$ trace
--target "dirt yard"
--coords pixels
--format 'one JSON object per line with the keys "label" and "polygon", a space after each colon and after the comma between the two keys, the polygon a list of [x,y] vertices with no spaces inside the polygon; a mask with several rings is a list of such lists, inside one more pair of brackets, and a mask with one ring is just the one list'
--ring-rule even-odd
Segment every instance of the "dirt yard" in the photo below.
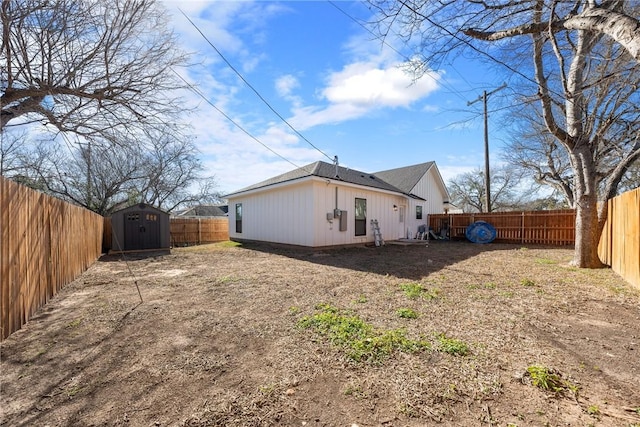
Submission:
{"label": "dirt yard", "polygon": [[1,344],[0,426],[413,426],[640,426],[640,294],[610,270],[580,270],[567,266],[572,250],[458,242],[433,242],[428,246],[390,246],[322,251],[282,249],[263,245],[234,246],[221,244],[174,249],[170,255],[153,254],[143,258],[105,256],[59,294],[28,324]]}

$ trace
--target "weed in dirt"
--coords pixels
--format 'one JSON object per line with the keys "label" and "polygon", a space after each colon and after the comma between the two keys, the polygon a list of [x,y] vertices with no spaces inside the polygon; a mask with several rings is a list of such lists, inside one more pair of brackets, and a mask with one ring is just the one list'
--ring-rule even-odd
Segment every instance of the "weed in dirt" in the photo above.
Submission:
{"label": "weed in dirt", "polygon": [[300,308],[296,306],[293,306],[289,307],[288,311],[290,315],[294,316],[300,313]]}
{"label": "weed in dirt", "polygon": [[377,330],[357,316],[348,311],[341,310],[328,304],[321,304],[316,307],[320,312],[310,316],[303,317],[298,323],[298,327],[314,329],[322,335],[328,338],[331,343],[341,348],[350,359],[357,362],[379,363],[390,356],[395,350],[409,353],[414,353],[430,348],[430,344],[426,341],[410,339],[406,337],[405,331],[401,329],[391,330]]}
{"label": "weed in dirt", "polygon": [[418,318],[418,314],[416,311],[409,308],[400,308],[396,310],[396,314],[401,318],[410,319],[414,319]]}
{"label": "weed in dirt", "polygon": [[77,394],[84,390],[84,387],[76,386],[66,391],[67,396],[70,398],[74,397]]}
{"label": "weed in dirt", "polygon": [[406,296],[410,299],[424,298],[429,300],[437,298],[439,294],[439,289],[428,290],[424,288],[421,284],[417,283],[405,283],[400,285],[400,287]]}
{"label": "weed in dirt", "polygon": [[545,366],[539,365],[532,365],[527,368],[527,374],[531,379],[532,383],[534,386],[547,391],[551,391],[557,394],[561,394],[566,391],[570,391],[576,395],[578,391],[578,386],[569,381],[562,378],[560,373]]}
{"label": "weed in dirt", "polygon": [[521,280],[520,283],[522,286],[529,287],[535,286],[535,282],[532,280],[528,278],[525,278]]}
{"label": "weed in dirt", "polygon": [[361,386],[357,385],[353,385],[351,384],[345,389],[344,394],[347,396],[353,396],[357,398],[361,398],[366,396]]}
{"label": "weed in dirt", "polygon": [[440,351],[453,355],[457,355],[464,356],[468,354],[469,348],[467,344],[460,340],[453,338],[449,338],[444,334],[439,334],[437,337]]}
{"label": "weed in dirt", "polygon": [[361,295],[354,301],[359,304],[363,304],[367,302],[367,299],[365,295]]}
{"label": "weed in dirt", "polygon": [[64,327],[68,329],[71,328],[75,328],[79,326],[81,324],[82,320],[83,319],[77,319],[69,323]]}
{"label": "weed in dirt", "polygon": [[596,416],[600,414],[600,410],[598,406],[599,405],[591,405],[587,408],[587,412],[589,415]]}
{"label": "weed in dirt", "polygon": [[555,260],[550,259],[546,258],[538,258],[534,261],[538,264],[549,265],[557,264],[558,262]]}
{"label": "weed in dirt", "polygon": [[268,384],[260,386],[259,385],[258,390],[264,395],[269,395],[273,394],[276,389],[276,384]]}
{"label": "weed in dirt", "polygon": [[216,284],[231,284],[239,281],[240,279],[234,276],[230,275],[226,275],[221,277],[220,277],[216,280]]}

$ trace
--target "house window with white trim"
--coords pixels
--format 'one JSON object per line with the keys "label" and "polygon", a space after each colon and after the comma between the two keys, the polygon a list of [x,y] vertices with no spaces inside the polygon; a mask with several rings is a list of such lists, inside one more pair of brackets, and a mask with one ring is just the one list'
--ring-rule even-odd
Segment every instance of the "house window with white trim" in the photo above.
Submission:
{"label": "house window with white trim", "polygon": [[235,229],[236,233],[242,233],[242,203],[237,203],[235,206],[235,220],[236,224]]}
{"label": "house window with white trim", "polygon": [[416,206],[416,219],[422,219],[423,217],[422,213],[422,209],[423,207],[419,205],[420,206]]}
{"label": "house window with white trim", "polygon": [[355,236],[366,236],[366,199],[356,198],[355,201]]}

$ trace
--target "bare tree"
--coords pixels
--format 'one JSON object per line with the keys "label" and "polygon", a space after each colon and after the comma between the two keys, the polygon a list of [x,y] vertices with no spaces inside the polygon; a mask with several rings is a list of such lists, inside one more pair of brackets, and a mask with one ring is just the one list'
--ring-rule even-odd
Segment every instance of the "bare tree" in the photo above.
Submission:
{"label": "bare tree", "polygon": [[[492,211],[507,211],[521,209],[531,201],[531,194],[535,194],[535,189],[523,187],[522,171],[510,167],[500,166],[494,168],[490,171],[491,175],[492,188],[491,199]],[[485,200],[484,170],[479,169],[461,174],[449,181],[448,186],[452,203],[466,212],[485,212],[486,205]]]}
{"label": "bare tree", "polygon": [[201,177],[203,167],[199,157],[199,153],[193,144],[183,139],[175,139],[162,132],[154,133],[148,135],[151,142],[150,150],[145,153],[143,164],[143,177],[140,181],[139,190],[140,201],[170,212],[179,207],[193,203],[207,203],[213,201],[219,201],[219,195],[215,191],[216,185],[213,177]]}
{"label": "bare tree", "polygon": [[24,141],[27,136],[23,133],[16,133],[8,134],[0,133],[0,175],[4,175],[10,173],[15,175],[21,164],[19,160],[23,152]]}
{"label": "bare tree", "polygon": [[139,129],[158,126],[182,109],[171,94],[180,85],[171,68],[185,64],[185,56],[177,46],[174,35],[167,25],[167,13],[153,0],[1,0],[0,19],[2,23],[2,38],[0,48],[0,92],[1,96],[0,131],[13,124],[36,122],[52,126],[60,131],[117,140],[116,134],[136,133]]}
{"label": "bare tree", "polygon": [[[640,157],[640,141],[638,137],[638,86],[630,83],[640,74],[640,24],[637,3],[620,0],[578,0],[570,2],[544,0],[489,2],[474,0],[447,1],[441,0],[369,0],[370,5],[379,12],[378,28],[384,36],[396,31],[407,39],[419,38],[422,57],[415,69],[419,72],[435,61],[443,61],[453,50],[470,49],[478,55],[498,61],[500,52],[528,51],[531,59],[530,66],[506,59],[500,62],[523,87],[534,86],[527,96],[537,101],[545,132],[556,147],[564,151],[571,169],[571,189],[577,214],[574,265],[592,268],[602,266],[596,250],[607,214],[607,203],[601,203],[614,194],[627,169]],[[607,86],[606,81],[613,79],[622,83],[617,86]]]}
{"label": "bare tree", "polygon": [[18,173],[10,174],[11,178],[34,188],[106,216],[110,215],[115,209],[142,202],[169,211],[182,204],[195,201],[208,202],[218,197],[214,177],[201,177],[202,167],[193,145],[187,140],[169,142],[159,137],[153,144],[140,141],[116,144],[98,139],[85,140],[78,142],[44,140],[37,143],[33,149],[27,150],[20,156]]}

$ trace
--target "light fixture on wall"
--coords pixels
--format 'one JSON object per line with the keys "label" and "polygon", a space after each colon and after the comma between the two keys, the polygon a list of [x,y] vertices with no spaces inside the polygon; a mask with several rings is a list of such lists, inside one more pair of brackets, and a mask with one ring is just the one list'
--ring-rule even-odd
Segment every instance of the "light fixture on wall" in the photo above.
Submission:
{"label": "light fixture on wall", "polygon": [[451,209],[451,205],[449,201],[444,201],[443,203],[444,213],[447,214],[448,214],[449,210]]}
{"label": "light fixture on wall", "polygon": [[393,210],[396,211],[398,210],[398,206],[394,204],[393,206]]}

